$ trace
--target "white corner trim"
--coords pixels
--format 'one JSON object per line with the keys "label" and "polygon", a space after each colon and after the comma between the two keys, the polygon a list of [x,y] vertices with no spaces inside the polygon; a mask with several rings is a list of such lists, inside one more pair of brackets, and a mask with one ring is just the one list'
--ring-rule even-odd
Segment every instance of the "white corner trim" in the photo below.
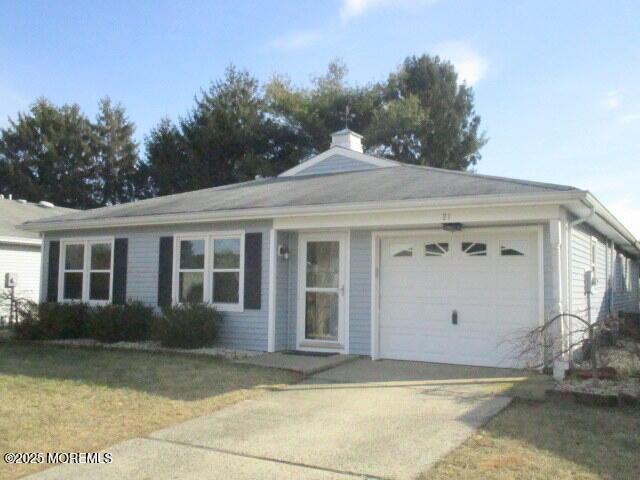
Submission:
{"label": "white corner trim", "polygon": [[538,306],[539,326],[543,326],[545,321],[545,309],[544,286],[544,226],[540,224],[537,228],[537,247],[538,263],[537,267],[538,281]]}
{"label": "white corner trim", "polygon": [[277,279],[277,231],[271,228],[269,236],[269,284],[268,307],[268,329],[267,348],[268,352],[275,352],[276,316],[276,293],[277,287],[276,283]]}
{"label": "white corner trim", "polygon": [[379,294],[378,290],[379,258],[380,232],[372,232],[371,257],[371,349],[370,347],[372,360],[376,360],[379,359]]}
{"label": "white corner trim", "polygon": [[379,167],[394,167],[399,166],[397,162],[354,151],[346,148],[333,146],[328,150],[321,153],[278,175],[282,177],[294,176],[332,156],[339,155]]}

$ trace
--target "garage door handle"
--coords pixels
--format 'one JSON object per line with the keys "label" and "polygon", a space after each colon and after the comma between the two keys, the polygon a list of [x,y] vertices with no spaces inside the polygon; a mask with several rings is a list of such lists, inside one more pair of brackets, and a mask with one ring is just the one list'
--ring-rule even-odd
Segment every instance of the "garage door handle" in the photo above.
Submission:
{"label": "garage door handle", "polygon": [[457,325],[458,323],[458,314],[457,310],[453,310],[452,313],[452,323],[453,325]]}

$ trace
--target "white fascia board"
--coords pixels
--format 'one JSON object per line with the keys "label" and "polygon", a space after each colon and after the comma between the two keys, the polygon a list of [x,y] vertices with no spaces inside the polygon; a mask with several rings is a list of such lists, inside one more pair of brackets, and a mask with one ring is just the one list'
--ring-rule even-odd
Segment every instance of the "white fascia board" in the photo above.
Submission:
{"label": "white fascia board", "polygon": [[335,155],[339,155],[343,156],[379,167],[394,167],[399,165],[397,162],[373,156],[355,151],[342,147],[335,146],[321,153],[280,174],[279,177],[284,177],[293,176]]}
{"label": "white fascia board", "polygon": [[557,205],[584,197],[585,192],[575,191],[571,192],[556,192],[541,194],[520,194],[453,197],[426,199],[315,205],[290,207],[262,208],[190,213],[186,212],[173,214],[84,220],[47,222],[30,222],[21,226],[24,230],[44,232],[83,229],[96,229],[137,226],[150,226],[229,221],[273,219],[297,216],[315,216],[327,214],[339,214],[362,213],[376,215],[383,212],[400,212],[418,210],[441,210],[445,208],[454,208],[477,207],[489,208],[513,205],[531,206],[536,205]]}
{"label": "white fascia board", "polygon": [[640,244],[633,234],[594,196],[590,192],[586,191],[583,199],[566,204],[568,210],[580,217],[587,216],[592,206],[596,215],[584,222],[614,241],[620,246],[636,255],[640,255]]}
{"label": "white fascia board", "polygon": [[10,236],[0,236],[0,243],[11,244],[16,244],[27,245],[38,246],[42,244],[41,239],[33,238],[16,237]]}
{"label": "white fascia board", "polygon": [[346,214],[332,214],[312,216],[295,216],[274,219],[274,228],[285,230],[309,230],[343,228],[409,228],[432,227],[440,229],[443,223],[456,223],[480,225],[524,223],[536,223],[546,221],[551,218],[559,218],[559,205],[527,205],[525,206],[496,206],[488,208],[484,206],[464,207],[446,207],[435,209],[415,209],[410,211],[394,212],[377,212],[373,214],[354,213]]}

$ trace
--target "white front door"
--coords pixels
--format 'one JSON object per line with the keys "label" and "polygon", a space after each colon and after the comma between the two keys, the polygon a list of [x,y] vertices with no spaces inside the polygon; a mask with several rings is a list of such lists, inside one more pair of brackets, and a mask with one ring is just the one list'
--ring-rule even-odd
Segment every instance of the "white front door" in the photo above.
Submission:
{"label": "white front door", "polygon": [[386,358],[501,367],[520,367],[513,341],[538,324],[540,318],[537,232],[525,229],[468,230],[452,233],[438,232],[382,238],[380,255],[380,274],[379,347],[380,357]]}
{"label": "white front door", "polygon": [[299,242],[298,289],[298,311],[297,342],[298,348],[317,351],[332,350],[345,351],[345,309],[346,233],[323,233],[321,234],[301,234]]}

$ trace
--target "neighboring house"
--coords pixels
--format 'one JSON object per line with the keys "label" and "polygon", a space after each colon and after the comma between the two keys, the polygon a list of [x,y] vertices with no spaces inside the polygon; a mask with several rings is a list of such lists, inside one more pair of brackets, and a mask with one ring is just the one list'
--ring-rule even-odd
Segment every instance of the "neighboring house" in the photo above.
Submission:
{"label": "neighboring house", "polygon": [[[11,291],[5,288],[5,275],[10,273],[17,277],[17,285],[15,289],[15,296],[36,301],[39,299],[41,255],[41,241],[39,233],[21,230],[18,226],[25,221],[42,219],[76,211],[70,209],[55,207],[50,202],[31,203],[21,200],[14,200],[0,195],[0,292],[7,294]],[[9,302],[3,299],[0,303],[0,324],[7,323],[9,314]]]}
{"label": "neighboring house", "polygon": [[361,137],[347,129],[333,134],[331,148],[276,177],[96,209],[28,223],[26,228],[44,233],[42,300],[57,301],[123,302],[132,299],[159,306],[188,301],[208,301],[225,313],[219,341],[226,347],[265,351],[291,349],[358,354],[372,357],[495,366],[518,366],[503,341],[559,312],[581,312],[584,308],[583,273],[594,268],[598,283],[592,306],[594,317],[619,310],[638,311],[639,245],[634,237],[590,192],[564,186],[402,164],[362,153]]}

